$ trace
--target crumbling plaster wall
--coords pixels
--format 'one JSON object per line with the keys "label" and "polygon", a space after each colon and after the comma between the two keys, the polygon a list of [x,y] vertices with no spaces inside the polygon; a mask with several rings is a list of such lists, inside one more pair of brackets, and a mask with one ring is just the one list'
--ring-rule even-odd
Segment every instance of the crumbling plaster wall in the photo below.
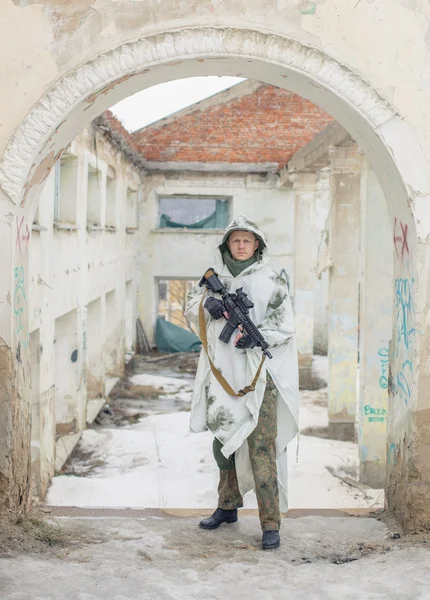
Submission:
{"label": "crumbling plaster wall", "polygon": [[[344,125],[368,155],[389,200],[391,221],[408,227],[407,256],[401,255],[395,264],[395,279],[411,281],[413,314],[408,315],[417,333],[413,339],[396,338],[396,348],[405,345],[393,364],[392,393],[403,364],[413,363],[414,371],[406,389],[411,398],[398,423],[394,423],[388,491],[391,505],[406,523],[430,521],[430,512],[423,500],[428,489],[430,459],[424,451],[416,459],[424,437],[430,385],[429,376],[419,358],[426,354],[430,339],[426,317],[428,311],[430,252],[426,239],[430,231],[430,212],[428,208],[430,139],[427,35],[430,7],[397,0],[368,1],[364,0],[287,0],[280,6],[276,0],[246,0],[213,2],[166,0],[148,5],[146,1],[44,2],[3,0],[1,10],[2,96],[0,107],[0,151],[5,148],[16,130],[18,143],[11,143],[0,166],[2,255],[15,268],[27,267],[27,253],[17,254],[14,244],[18,230],[13,216],[24,214],[37,202],[37,187],[59,154],[78,131],[105,108],[140,88],[174,78],[200,74],[242,75],[293,90],[321,106]],[[2,347],[12,380],[6,377],[0,389],[1,422],[15,422],[14,441],[2,448],[8,456],[7,473],[20,473],[18,462],[14,466],[9,449],[25,448],[27,400],[20,400],[28,378],[28,351],[21,349],[12,330],[10,306],[4,300],[0,307]],[[0,274],[0,282],[5,298],[13,293],[13,270]],[[24,469],[11,484],[16,502],[28,478]],[[36,105],[42,94],[61,81],[65,85],[42,105]],[[99,56],[127,42],[141,40],[142,36],[156,36],[105,56]],[[23,129],[18,127],[32,107],[37,107]],[[25,198],[20,208],[14,208],[4,192],[18,204]],[[423,419],[413,418],[417,409]],[[63,77],[77,69],[76,76]],[[98,55],[97,63],[86,65]],[[398,326],[403,327],[401,310]],[[420,240],[416,245],[415,226]],[[31,182],[26,176],[31,169]]]}
{"label": "crumbling plaster wall", "polygon": [[428,6],[397,0],[381,0],[377,2],[350,0],[285,0],[281,9],[277,0],[264,0],[264,11],[259,0],[211,2],[176,0],[154,2],[123,0],[83,0],[71,3],[67,0],[32,1],[2,0],[2,19],[1,52],[3,59],[2,83],[0,149],[4,147],[16,126],[52,82],[66,72],[109,49],[143,36],[184,27],[235,27],[254,29],[293,38],[322,50],[361,75],[395,106],[410,124],[417,127],[417,135],[424,147],[428,145],[430,125],[427,108],[430,98],[430,91],[423,85],[427,72],[426,44],[430,11]]}
{"label": "crumbling plaster wall", "polygon": [[[39,448],[40,462],[33,465],[33,471],[38,470],[35,479],[38,487],[32,491],[43,498],[54,471],[56,458],[56,443],[58,436],[77,433],[86,427],[88,399],[104,398],[108,362],[111,376],[122,376],[124,369],[126,308],[125,296],[126,282],[132,281],[132,293],[136,295],[137,281],[137,234],[126,232],[126,191],[128,187],[140,190],[142,177],[134,166],[94,128],[90,127],[79,134],[67,151],[77,161],[75,196],[60,184],[59,207],[67,200],[70,214],[75,213],[76,221],[55,223],[55,172],[51,171],[42,190],[37,216],[29,246],[28,327],[30,334],[37,332],[39,347],[31,350],[39,353],[38,374],[32,373],[33,382],[38,380],[39,423],[33,426],[33,444]],[[96,166],[99,172],[97,189],[100,199],[101,226],[97,228],[87,227],[87,206],[88,170],[89,166]],[[112,175],[116,193],[115,228],[105,228],[105,177],[108,172]],[[115,303],[108,316],[106,310],[106,294],[115,289]],[[97,318],[100,324],[96,336],[92,332],[91,357],[88,352],[90,332]],[[88,315],[87,306],[98,299],[98,310]],[[77,362],[71,361],[71,353],[77,350]],[[97,358],[95,373],[92,369],[95,363],[94,354]]]}
{"label": "crumbling plaster wall", "polygon": [[159,279],[180,279],[199,280],[207,268],[214,265],[215,247],[222,234],[221,230],[193,231],[159,229],[159,197],[176,195],[224,197],[229,199],[229,221],[242,213],[259,225],[267,236],[270,252],[270,266],[280,273],[284,269],[293,283],[294,277],[294,199],[291,190],[277,188],[277,175],[270,175],[185,172],[149,174],[145,178],[145,184],[140,223],[140,265],[139,310],[147,335],[153,340],[158,298],[157,283]]}

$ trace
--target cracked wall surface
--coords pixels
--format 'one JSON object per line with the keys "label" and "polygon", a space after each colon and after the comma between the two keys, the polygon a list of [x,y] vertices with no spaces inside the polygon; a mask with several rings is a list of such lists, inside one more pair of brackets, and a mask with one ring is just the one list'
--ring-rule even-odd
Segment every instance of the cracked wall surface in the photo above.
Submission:
{"label": "cracked wall surface", "polygon": [[[364,81],[321,52],[294,41],[257,32],[234,29],[221,30],[210,28],[164,34],[147,38],[115,48],[80,67],[55,84],[31,110],[10,141],[0,162],[0,184],[13,200],[22,204],[32,187],[39,184],[45,170],[70,141],[70,122],[74,119],[77,131],[88,124],[90,120],[115,101],[137,90],[176,77],[211,73],[228,74],[240,70],[240,74],[262,79],[300,94],[339,116],[365,148],[366,140],[356,136],[364,136],[363,127],[381,127],[397,116],[389,104]],[[275,67],[272,74],[259,63],[269,60],[275,64],[284,62],[286,67],[292,69],[284,74]],[[345,115],[343,103],[336,95],[341,96],[360,111]],[[310,90],[308,77],[320,81]],[[224,60],[232,55],[236,57],[229,64]],[[72,111],[81,113],[72,117]],[[211,55],[220,57],[217,62]]]}
{"label": "cracked wall surface", "polygon": [[[398,322],[393,332],[392,397],[400,401],[387,452],[391,461],[387,480],[391,504],[405,522],[430,523],[430,511],[421,500],[430,489],[429,462],[420,454],[428,436],[427,418],[419,420],[419,414],[427,415],[430,386],[425,361],[430,339],[427,320],[430,292],[428,278],[430,227],[430,172],[429,59],[426,54],[430,8],[411,0],[246,0],[86,0],[70,1],[1,0],[0,49],[2,55],[0,113],[0,185],[12,201],[1,203],[0,225],[5,234],[2,256],[11,256],[8,273],[0,273],[0,333],[17,357],[11,364],[3,404],[8,419],[8,406],[22,407],[25,415],[27,349],[19,344],[10,324],[11,306],[1,298],[14,297],[12,273],[24,265],[16,251],[16,215],[25,215],[35,208],[40,184],[51,164],[78,132],[108,106],[145,87],[174,78],[213,74],[240,75],[287,88],[315,102],[339,121],[360,144],[372,164],[389,201],[389,209],[393,227],[408,226],[408,256],[398,256],[394,274],[400,285],[411,284],[411,302],[399,293],[395,296]],[[26,441],[25,420],[17,411],[14,422],[22,433],[9,444],[12,453]],[[403,326],[412,323],[415,338],[404,337]],[[393,230],[395,252],[398,232]],[[412,309],[404,322],[405,308]]]}
{"label": "cracked wall surface", "polygon": [[[2,56],[7,67],[2,83],[19,102],[12,102],[18,120],[55,77],[70,70],[114,46],[152,34],[181,28],[238,26],[291,37],[324,51],[365,78],[409,120],[418,124],[425,116],[423,110],[428,103],[428,68],[426,53],[430,8],[407,1],[383,0],[376,2],[349,0],[287,0],[281,4],[276,0],[265,1],[263,11],[259,0],[227,2],[222,1],[146,0],[81,0],[71,3],[67,1],[2,0],[3,29],[1,39]],[[5,119],[1,132],[0,144],[12,134],[15,120]],[[428,132],[423,130],[416,134],[428,143]]]}

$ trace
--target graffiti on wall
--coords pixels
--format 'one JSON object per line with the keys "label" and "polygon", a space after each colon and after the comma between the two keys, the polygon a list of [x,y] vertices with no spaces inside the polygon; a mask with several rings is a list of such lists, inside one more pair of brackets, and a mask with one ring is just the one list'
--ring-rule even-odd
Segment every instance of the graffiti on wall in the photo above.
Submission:
{"label": "graffiti on wall", "polygon": [[387,412],[385,408],[375,408],[367,404],[364,408],[364,414],[367,418],[368,422],[384,422],[387,416]]}
{"label": "graffiti on wall", "polygon": [[17,229],[16,236],[16,247],[19,253],[25,252],[27,250],[30,238],[30,231],[27,223],[24,223],[24,217],[19,218],[17,215],[16,220],[16,225]]}
{"label": "graffiti on wall", "polygon": [[391,443],[388,449],[387,456],[387,463],[393,465],[395,465],[397,456],[396,445],[393,443]]}
{"label": "graffiti on wall", "polygon": [[407,360],[402,364],[400,372],[397,375],[396,381],[397,385],[397,391],[403,400],[406,405],[408,404],[411,396],[412,367],[412,362],[409,360]]}
{"label": "graffiti on wall", "polygon": [[28,344],[28,330],[26,310],[25,272],[23,266],[14,268],[14,286],[13,301],[14,317],[15,335],[17,340],[17,344],[27,348]]}
{"label": "graffiti on wall", "polygon": [[403,223],[395,217],[394,224],[393,241],[397,257],[403,259],[405,255],[409,255],[408,236],[408,225]]}
{"label": "graffiti on wall", "polygon": [[396,310],[394,330],[395,334],[396,352],[396,358],[401,360],[395,380],[395,391],[407,406],[411,397],[413,368],[412,359],[412,343],[413,337],[416,333],[415,322],[415,311],[413,297],[414,278],[397,278],[395,281],[395,304]]}
{"label": "graffiti on wall", "polygon": [[388,389],[388,383],[389,361],[389,353],[388,348],[381,348],[378,352],[380,362],[381,374],[379,381],[380,387],[384,389]]}
{"label": "graffiti on wall", "polygon": [[395,325],[397,337],[397,345],[404,345],[406,350],[410,350],[411,340],[416,331],[415,326],[415,312],[413,298],[413,294],[414,278],[397,278],[395,281],[396,321]]}
{"label": "graffiti on wall", "polygon": [[[408,239],[408,225],[396,218],[394,222],[393,240],[397,267],[401,266],[399,273],[403,271],[404,275],[396,278],[394,282],[394,316],[392,344],[389,355],[389,389],[395,403],[394,410],[394,419],[403,424],[400,430],[404,429],[402,410],[406,410],[411,405],[413,389],[413,357],[414,337],[418,332],[416,325],[416,315],[414,299],[416,295],[416,283],[410,263],[410,239]],[[400,452],[397,439],[400,433],[398,427],[394,427],[390,435],[394,434],[394,438],[387,443],[387,463],[392,469],[400,460]]]}

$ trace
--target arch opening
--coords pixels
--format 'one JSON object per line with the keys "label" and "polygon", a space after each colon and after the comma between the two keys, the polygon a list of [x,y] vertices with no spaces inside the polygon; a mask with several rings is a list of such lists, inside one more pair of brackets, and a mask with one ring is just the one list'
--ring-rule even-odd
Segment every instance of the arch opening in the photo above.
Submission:
{"label": "arch opening", "polygon": [[[254,79],[294,92],[321,107],[338,121],[360,145],[374,168],[384,192],[393,226],[400,222],[409,229],[408,258],[395,261],[395,279],[401,282],[414,277],[414,256],[416,245],[416,224],[409,204],[423,189],[420,171],[426,160],[398,113],[365,82],[332,59],[297,42],[249,31],[209,29],[170,33],[142,40],[113,49],[62,78],[32,110],[11,141],[0,164],[0,185],[17,206],[16,214],[25,221],[32,220],[36,208],[41,187],[53,165],[80,131],[107,108],[139,90],[170,80],[202,75],[230,75]],[[401,417],[396,416],[397,438],[405,431],[411,433],[410,406]],[[394,141],[400,133],[409,140],[412,151],[405,155]],[[393,367],[413,360],[410,346],[395,360]],[[15,268],[19,269],[28,259],[15,253]],[[15,336],[13,345],[16,351],[19,342]],[[399,301],[398,288],[394,300]]]}
{"label": "arch opening", "polygon": [[205,29],[170,33],[140,40],[111,50],[63,77],[35,106],[18,129],[8,146],[0,164],[0,184],[11,199],[22,207],[34,196],[34,190],[55,159],[71,141],[75,135],[106,109],[128,96],[148,87],[175,79],[203,75],[226,75],[243,77],[260,81],[294,92],[324,109],[349,132],[368,156],[389,199],[389,213],[398,213],[407,207],[407,201],[419,192],[419,182],[414,180],[424,159],[412,135],[408,141],[417,150],[414,158],[393,155],[395,133],[401,129],[405,141],[408,135],[407,128],[391,106],[362,79],[326,55],[298,42],[254,31]]}

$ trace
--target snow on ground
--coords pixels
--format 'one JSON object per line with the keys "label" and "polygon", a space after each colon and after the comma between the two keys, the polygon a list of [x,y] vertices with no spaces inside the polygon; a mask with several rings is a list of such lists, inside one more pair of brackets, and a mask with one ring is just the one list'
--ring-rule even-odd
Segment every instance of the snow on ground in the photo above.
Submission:
{"label": "snow on ground", "polygon": [[[199,516],[177,517],[161,511],[157,517],[149,512],[138,518],[103,517],[95,510],[86,517],[69,516],[55,519],[62,525],[85,534],[91,541],[60,549],[58,556],[10,558],[0,562],[0,596],[6,600],[32,600],[36,597],[51,600],[58,598],[58,589],[65,600],[88,597],[95,600],[134,599],[189,600],[205,598],[214,600],[244,595],[250,600],[291,598],[295,600],[392,600],[429,600],[430,553],[426,539],[395,537],[381,521],[369,518],[347,518],[312,516],[282,519],[281,546],[276,552],[261,552],[261,534],[258,516],[240,515],[239,522],[213,531],[201,531],[198,527]],[[82,441],[68,465],[76,474],[55,477],[47,498],[50,504],[90,507],[109,507],[212,508],[216,505],[217,471],[211,452],[211,433],[192,434],[188,431],[189,413],[184,411],[184,401],[190,402],[192,380],[180,377],[166,377],[156,375],[139,375],[132,378],[133,385],[153,387],[156,392],[149,412],[145,409],[146,398],[135,401],[148,416],[122,427],[108,420],[84,432]],[[295,440],[289,447],[289,492],[291,508],[347,508],[377,506],[383,503],[383,492],[348,485],[341,477],[353,483],[358,469],[357,445],[326,439],[327,419],[327,389],[302,392],[300,429],[321,436],[301,435],[297,462]],[[326,363],[322,360],[317,363],[317,376],[325,378]],[[256,507],[255,496],[250,493],[245,499],[245,507]],[[179,396],[183,399],[179,408],[174,402]]]}
{"label": "snow on ground", "polygon": [[193,386],[193,378],[185,378],[169,377],[150,374],[136,374],[130,378],[131,384],[151,387],[163,396],[174,394],[176,398],[191,401]]}
{"label": "snow on ground", "polygon": [[309,429],[315,429],[322,430],[328,428],[328,416],[327,403],[328,399],[327,392],[327,387],[320,390],[310,391],[305,390],[301,391],[301,396],[299,416],[299,423],[300,431],[305,431]]}
{"label": "snow on ground", "polygon": [[[84,430],[77,457],[71,461],[74,475],[61,475],[54,478],[48,494],[47,503],[53,505],[100,507],[208,508],[216,507],[218,471],[212,455],[212,435],[208,432],[197,434],[189,433],[189,412],[176,412],[169,414],[155,414],[142,419],[136,424],[117,427]],[[361,489],[343,482],[339,477],[354,479],[358,466],[357,445],[301,434],[298,457],[296,462],[297,442],[293,441],[289,447],[289,508],[349,508],[383,505],[383,490]],[[302,391],[300,430],[324,430],[327,426],[327,390]],[[192,379],[165,377],[149,374],[141,374],[131,377],[132,384],[153,387],[162,398],[167,395],[191,401]],[[255,493],[249,493],[245,498],[245,508],[257,508]]]}
{"label": "snow on ground", "polygon": [[328,355],[314,355],[312,363],[312,370],[313,376],[319,377],[327,382],[328,376]]}
{"label": "snow on ground", "polygon": [[202,531],[197,526],[199,517],[177,518],[165,514],[157,517],[137,518],[59,518],[58,523],[95,542],[74,544],[58,551],[57,556],[21,556],[0,560],[0,597],[4,600],[197,600],[221,600],[239,598],[257,600],[430,600],[430,545],[416,535],[413,543],[394,539],[383,523],[367,518],[304,517],[282,520],[281,546],[277,551],[260,552],[261,535],[257,516],[241,516],[238,523],[221,526],[217,531]]}
{"label": "snow on ground", "polygon": [[[211,452],[212,435],[208,432],[196,434],[188,432],[189,413],[180,412],[172,414],[151,416],[128,428],[99,431],[88,430],[83,433],[82,451],[86,452],[95,449],[94,462],[104,463],[86,477],[65,475],[55,477],[48,494],[48,504],[95,507],[132,507],[207,508],[216,506],[218,471]],[[357,462],[355,444],[301,435],[298,462],[296,462],[296,442],[290,444],[289,461],[289,500],[291,508],[347,508],[372,506],[378,496],[382,500],[381,491],[369,490],[365,493],[344,483],[329,472],[327,466],[348,476]],[[245,507],[256,508],[255,494],[251,493],[245,497]]]}

